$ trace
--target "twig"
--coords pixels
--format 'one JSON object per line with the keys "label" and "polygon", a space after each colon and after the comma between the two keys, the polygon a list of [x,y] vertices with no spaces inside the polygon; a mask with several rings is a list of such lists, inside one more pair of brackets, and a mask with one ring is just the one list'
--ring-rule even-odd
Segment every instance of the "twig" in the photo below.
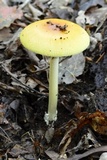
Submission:
{"label": "twig", "polygon": [[0,129],[4,134],[5,135],[4,138],[5,138],[12,142],[12,141],[8,135],[3,129],[1,126]]}
{"label": "twig", "polygon": [[104,51],[104,53],[100,55],[101,56],[97,59],[96,63],[97,63],[101,60],[105,53]]}

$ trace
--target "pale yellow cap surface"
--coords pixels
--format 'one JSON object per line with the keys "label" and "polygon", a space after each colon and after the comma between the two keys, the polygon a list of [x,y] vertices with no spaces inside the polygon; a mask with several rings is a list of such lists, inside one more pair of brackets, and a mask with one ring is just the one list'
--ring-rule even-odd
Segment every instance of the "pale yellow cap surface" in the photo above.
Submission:
{"label": "pale yellow cap surface", "polygon": [[83,28],[76,24],[72,22],[66,20],[58,19],[47,19],[43,20],[37,21],[29,25],[23,29],[20,35],[20,40],[24,47],[36,53],[47,56],[56,57],[68,56],[80,53],[88,47],[90,42],[90,38],[86,31]]}

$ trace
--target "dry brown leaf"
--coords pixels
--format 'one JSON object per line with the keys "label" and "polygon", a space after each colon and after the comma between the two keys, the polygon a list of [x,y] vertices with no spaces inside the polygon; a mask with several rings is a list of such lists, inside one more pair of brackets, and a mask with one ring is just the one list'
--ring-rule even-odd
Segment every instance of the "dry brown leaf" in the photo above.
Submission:
{"label": "dry brown leaf", "polygon": [[18,10],[16,6],[11,7],[7,6],[2,3],[0,3],[0,29],[4,28],[5,27],[9,27],[11,24],[12,23],[17,19],[21,19],[21,18],[23,14],[21,10],[19,8]]}
{"label": "dry brown leaf", "polygon": [[9,33],[11,32],[9,28],[2,28],[4,29],[0,30],[0,42],[3,41],[5,41],[3,42],[10,40],[8,39],[12,38],[13,34]]}

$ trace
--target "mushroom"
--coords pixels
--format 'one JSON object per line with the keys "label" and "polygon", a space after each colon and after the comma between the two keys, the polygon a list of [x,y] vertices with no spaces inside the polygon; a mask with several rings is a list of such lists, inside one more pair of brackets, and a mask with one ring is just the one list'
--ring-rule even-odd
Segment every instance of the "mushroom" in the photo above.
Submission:
{"label": "mushroom", "polygon": [[89,45],[90,41],[89,35],[87,33],[83,28],[76,24],[72,22],[66,20],[60,19],[56,19],[52,18],[54,19],[49,19],[41,20],[34,22],[23,29],[20,35],[20,40],[24,47],[36,53],[50,57],[50,62],[49,81],[49,96],[48,113],[45,113],[45,117],[44,118],[47,124],[48,124],[57,120],[57,111],[58,91],[58,69],[59,57],[68,56],[74,55],[79,53],[86,49]]}

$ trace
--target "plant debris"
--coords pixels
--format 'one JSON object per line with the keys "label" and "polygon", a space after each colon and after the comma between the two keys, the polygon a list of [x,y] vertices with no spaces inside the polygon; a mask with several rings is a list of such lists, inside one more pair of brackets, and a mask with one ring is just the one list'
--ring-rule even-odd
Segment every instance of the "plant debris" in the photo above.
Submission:
{"label": "plant debris", "polygon": [[[13,160],[55,160],[57,159],[62,160],[65,158],[68,160],[99,160],[100,154],[107,151],[107,26],[107,0],[83,0],[79,1],[75,0],[29,0],[1,0],[0,3],[0,159]],[[48,96],[48,81],[49,61],[48,57],[41,56],[33,53],[25,49],[21,44],[19,38],[20,33],[23,28],[32,22],[48,18],[61,18],[78,23],[80,25],[89,33],[90,37],[91,43],[88,49],[76,56],[60,58],[59,68],[59,89],[58,112],[58,119],[54,125],[47,126],[44,121],[44,113],[47,112]],[[67,26],[63,26],[60,30],[65,30]],[[78,58],[80,63],[77,63]]]}

